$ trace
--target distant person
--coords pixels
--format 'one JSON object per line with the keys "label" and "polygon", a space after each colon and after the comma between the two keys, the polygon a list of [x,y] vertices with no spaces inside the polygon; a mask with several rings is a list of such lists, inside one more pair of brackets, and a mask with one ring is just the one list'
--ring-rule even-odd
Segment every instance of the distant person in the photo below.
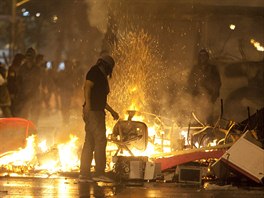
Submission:
{"label": "distant person", "polygon": [[49,109],[51,111],[55,111],[60,110],[60,105],[59,86],[59,81],[60,81],[59,77],[58,66],[57,61],[51,61],[53,62],[49,62],[49,67],[46,67],[45,73],[45,77],[43,80],[43,85],[45,92],[46,103],[45,104],[48,110]]}
{"label": "distant person", "polygon": [[11,109],[10,108],[11,104],[11,100],[8,89],[7,84],[7,72],[3,64],[0,61],[0,106],[2,113],[2,117],[12,117]]}
{"label": "distant person", "polygon": [[83,102],[82,99],[83,93],[82,89],[83,85],[83,80],[85,76],[85,73],[83,71],[82,66],[79,60],[74,59],[72,62],[72,70],[73,74],[72,75],[74,86],[74,90],[72,103],[72,107],[75,109],[79,107]]}
{"label": "distant person", "polygon": [[36,107],[40,107],[39,100],[41,81],[42,79],[41,70],[36,64],[36,53],[35,49],[31,48],[28,48],[25,55],[25,60],[24,64],[20,67],[18,73],[19,87],[16,100],[16,104],[17,108],[18,116],[27,119],[31,119],[35,125],[38,121],[38,117],[40,108],[36,108]]}
{"label": "distant person", "polygon": [[51,109],[50,99],[51,97],[50,86],[49,88],[52,78],[51,80],[51,75],[50,77],[49,72],[50,68],[47,67],[47,65],[51,66],[51,62],[45,62],[43,66],[42,73],[43,71],[42,87],[42,91],[41,89],[42,94],[42,98],[44,106],[44,109],[47,110],[48,113]]}
{"label": "distant person", "polygon": [[[88,181],[95,181],[112,182],[112,179],[105,176],[106,160],[106,142],[107,144],[106,136],[105,109],[109,111],[116,121],[119,117],[118,113],[113,110],[107,103],[107,97],[109,90],[108,77],[111,77],[112,73],[115,63],[112,57],[108,55],[106,55],[99,58],[97,62],[87,73],[84,88],[84,95],[85,101],[83,107],[83,117],[85,124],[85,128],[86,134],[81,157],[80,172],[80,179],[85,179]],[[96,172],[93,178],[91,176],[91,164],[94,156],[96,166],[95,167]]]}
{"label": "distant person", "polygon": [[42,103],[46,101],[43,100],[45,100],[43,88],[43,80],[46,76],[45,75],[45,64],[44,55],[42,54],[37,54],[35,60],[35,65],[37,68],[39,75],[39,81],[34,81],[37,83],[39,83],[37,90],[35,94],[34,104],[33,105],[33,109],[36,109],[36,111],[34,110],[32,110],[34,117],[35,123],[36,125],[38,121],[42,110]]}
{"label": "distant person", "polygon": [[216,66],[209,63],[209,54],[206,49],[199,50],[198,58],[198,62],[191,70],[188,81],[188,85],[190,93],[193,99],[194,107],[194,112],[198,118],[201,118],[201,121],[205,121],[208,124],[213,124],[213,110],[214,104],[219,96],[221,84],[221,80],[219,72]]}
{"label": "distant person", "polygon": [[18,71],[21,65],[22,65],[25,58],[25,57],[22,53],[18,53],[16,54],[15,54],[14,58],[9,68],[8,69],[7,84],[9,92],[11,99],[11,110],[14,116],[15,114],[16,116],[15,108],[16,110],[15,103],[14,103],[16,96],[17,98],[17,93],[19,88],[19,84],[17,76],[18,75]]}
{"label": "distant person", "polygon": [[74,73],[72,62],[68,60],[64,61],[64,68],[57,74],[59,75],[58,78],[59,92],[61,104],[61,110],[63,121],[65,125],[68,125],[70,121],[70,112],[72,105],[72,101],[74,96],[75,90],[75,79],[76,81],[75,71]]}

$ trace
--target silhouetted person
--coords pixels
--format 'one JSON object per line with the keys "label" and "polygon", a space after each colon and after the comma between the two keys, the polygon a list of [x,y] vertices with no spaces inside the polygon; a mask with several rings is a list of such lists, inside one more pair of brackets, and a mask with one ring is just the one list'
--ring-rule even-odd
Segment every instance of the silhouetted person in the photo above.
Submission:
{"label": "silhouetted person", "polygon": [[189,90],[193,98],[194,106],[194,113],[197,115],[198,119],[200,118],[210,124],[212,124],[213,120],[213,107],[215,102],[219,96],[221,84],[221,80],[219,72],[216,66],[209,63],[209,53],[205,49],[201,49],[198,55],[198,63],[192,68],[189,76],[188,83]]}
{"label": "silhouetted person", "polygon": [[71,61],[67,60],[63,63],[65,64],[65,68],[61,71],[59,73],[59,82],[58,80],[59,86],[59,91],[61,103],[61,110],[63,121],[65,125],[69,124],[70,118],[70,113],[72,100],[74,96],[75,90],[75,83],[76,77],[74,74],[73,66],[72,65]]}
{"label": "silhouetted person", "polygon": [[35,99],[33,105],[33,110],[31,111],[33,115],[33,118],[35,122],[36,125],[37,123],[42,110],[42,104],[43,100],[45,100],[43,89],[43,80],[45,77],[45,66],[44,55],[42,54],[37,54],[35,60],[35,65],[37,68],[36,72],[39,73],[39,81],[34,81],[39,84],[37,90],[35,94]]}
{"label": "silhouetted person", "polygon": [[109,92],[108,77],[111,77],[112,73],[115,63],[112,57],[108,55],[106,55],[99,58],[96,64],[87,72],[84,88],[84,92],[85,102],[83,106],[83,117],[85,124],[85,128],[86,134],[81,157],[80,172],[80,179],[84,178],[88,181],[92,181],[91,176],[91,163],[94,155],[96,165],[95,168],[96,173],[92,180],[97,181],[111,182],[112,180],[105,176],[106,160],[106,142],[107,144],[106,136],[105,113],[105,109],[110,112],[114,119],[118,119],[119,117],[117,113],[107,104],[107,96]]}
{"label": "silhouetted person", "polygon": [[18,115],[23,118],[30,119],[36,124],[37,124],[39,112],[40,108],[36,108],[36,107],[40,107],[39,100],[40,91],[41,79],[41,70],[36,64],[35,57],[36,59],[36,51],[32,48],[28,48],[25,55],[25,62],[19,69],[18,73],[19,87],[19,92],[18,90],[16,101],[18,109]]}
{"label": "silhouetted person", "polygon": [[19,84],[17,76],[18,75],[18,71],[23,62],[25,58],[24,54],[18,53],[14,56],[14,58],[11,65],[8,69],[7,84],[9,92],[11,99],[11,110],[14,116],[15,114],[16,116],[15,108],[16,110],[15,103],[14,103],[16,96],[17,98],[17,93],[19,88]]}
{"label": "silhouetted person", "polygon": [[7,81],[6,76],[7,78],[7,72],[3,64],[0,61],[0,107],[4,118],[5,117],[12,117],[12,114],[10,108],[11,104],[11,100],[8,89],[7,85]]}
{"label": "silhouetted person", "polygon": [[[59,75],[57,62],[53,62],[55,61],[51,62],[50,68],[46,68],[45,73],[45,77],[43,80],[45,92],[46,102],[46,107],[51,110],[58,110],[60,109],[60,105],[59,90]],[[55,103],[54,105],[53,102]],[[54,99],[54,101],[52,100]],[[54,106],[54,109],[53,108]]]}

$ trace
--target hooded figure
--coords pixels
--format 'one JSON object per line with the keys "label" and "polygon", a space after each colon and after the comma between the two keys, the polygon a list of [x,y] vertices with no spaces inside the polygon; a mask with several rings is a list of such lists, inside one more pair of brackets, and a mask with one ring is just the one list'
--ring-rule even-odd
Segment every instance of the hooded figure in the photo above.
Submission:
{"label": "hooded figure", "polygon": [[195,110],[198,115],[198,119],[200,117],[206,122],[212,124],[213,118],[212,116],[213,112],[213,106],[220,94],[221,80],[219,72],[215,65],[209,63],[209,54],[207,50],[203,49],[199,51],[198,58],[198,62],[191,70],[188,81],[188,85],[189,91],[192,96],[195,106]]}
{"label": "hooded figure", "polygon": [[[86,79],[84,87],[84,93],[85,101],[83,107],[83,119],[85,123],[85,128],[86,134],[81,157],[80,172],[80,179],[84,179],[87,181],[98,181],[111,182],[112,180],[105,176],[106,160],[106,144],[107,142],[106,137],[105,110],[109,111],[115,120],[119,118],[118,113],[113,110],[107,103],[107,96],[109,92],[108,77],[112,76],[112,73],[115,63],[113,58],[108,55],[104,55],[99,58],[96,64],[88,71],[86,75]],[[93,156],[96,164],[95,169],[96,173],[92,176],[91,169],[91,165]]]}

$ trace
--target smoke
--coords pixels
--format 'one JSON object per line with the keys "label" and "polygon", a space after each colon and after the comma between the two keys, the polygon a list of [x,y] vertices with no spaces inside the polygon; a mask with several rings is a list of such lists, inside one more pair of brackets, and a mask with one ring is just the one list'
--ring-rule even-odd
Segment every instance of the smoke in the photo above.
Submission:
{"label": "smoke", "polygon": [[88,19],[91,26],[97,28],[101,33],[105,34],[107,30],[108,16],[108,1],[106,0],[85,0],[88,6]]}

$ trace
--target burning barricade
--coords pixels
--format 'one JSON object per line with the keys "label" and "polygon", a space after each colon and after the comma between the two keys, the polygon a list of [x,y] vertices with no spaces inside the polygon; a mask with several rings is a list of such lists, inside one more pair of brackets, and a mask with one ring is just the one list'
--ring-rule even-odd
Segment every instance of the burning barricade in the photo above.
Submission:
{"label": "burning barricade", "polygon": [[0,165],[1,175],[9,175],[20,174],[25,175],[42,173],[47,174],[63,171],[70,171],[78,169],[79,161],[77,153],[78,147],[77,142],[79,138],[71,134],[69,142],[51,146],[52,147],[47,146],[45,140],[39,142],[37,131],[33,123],[28,120],[20,118],[4,118],[0,120],[0,134],[2,142],[1,148],[0,161]]}
{"label": "burning barricade", "polygon": [[[249,166],[240,163],[241,153],[239,142],[250,144],[256,155],[256,159],[263,159],[263,150],[262,145],[257,145],[258,138],[254,136],[254,130],[250,130],[234,122],[220,118],[214,126],[205,125],[193,114],[194,119],[198,122],[198,126],[179,127],[175,122],[171,121],[171,125],[165,124],[164,119],[156,115],[137,111],[128,111],[129,116],[127,120],[119,120],[108,135],[107,154],[107,171],[112,171],[120,181],[126,180],[155,180],[200,183],[205,180],[213,180],[223,178],[223,167],[228,167],[229,172],[239,172],[259,183],[263,182],[263,166],[257,166],[247,161],[254,160],[250,155],[246,162]],[[27,132],[28,136],[23,136],[25,143],[14,149],[10,143],[13,151],[7,150],[0,155],[1,175],[11,175],[14,173],[26,175],[35,174],[45,175],[56,174],[63,172],[79,172],[79,167],[80,157],[79,153],[82,145],[78,137],[70,134],[68,142],[58,143],[54,145],[47,145],[46,140],[39,141],[37,137],[37,133],[32,133]],[[243,154],[250,150],[247,146],[244,146]],[[252,173],[251,169],[253,166],[256,170]],[[15,138],[9,138],[15,142]],[[0,122],[3,126],[3,119]]]}

